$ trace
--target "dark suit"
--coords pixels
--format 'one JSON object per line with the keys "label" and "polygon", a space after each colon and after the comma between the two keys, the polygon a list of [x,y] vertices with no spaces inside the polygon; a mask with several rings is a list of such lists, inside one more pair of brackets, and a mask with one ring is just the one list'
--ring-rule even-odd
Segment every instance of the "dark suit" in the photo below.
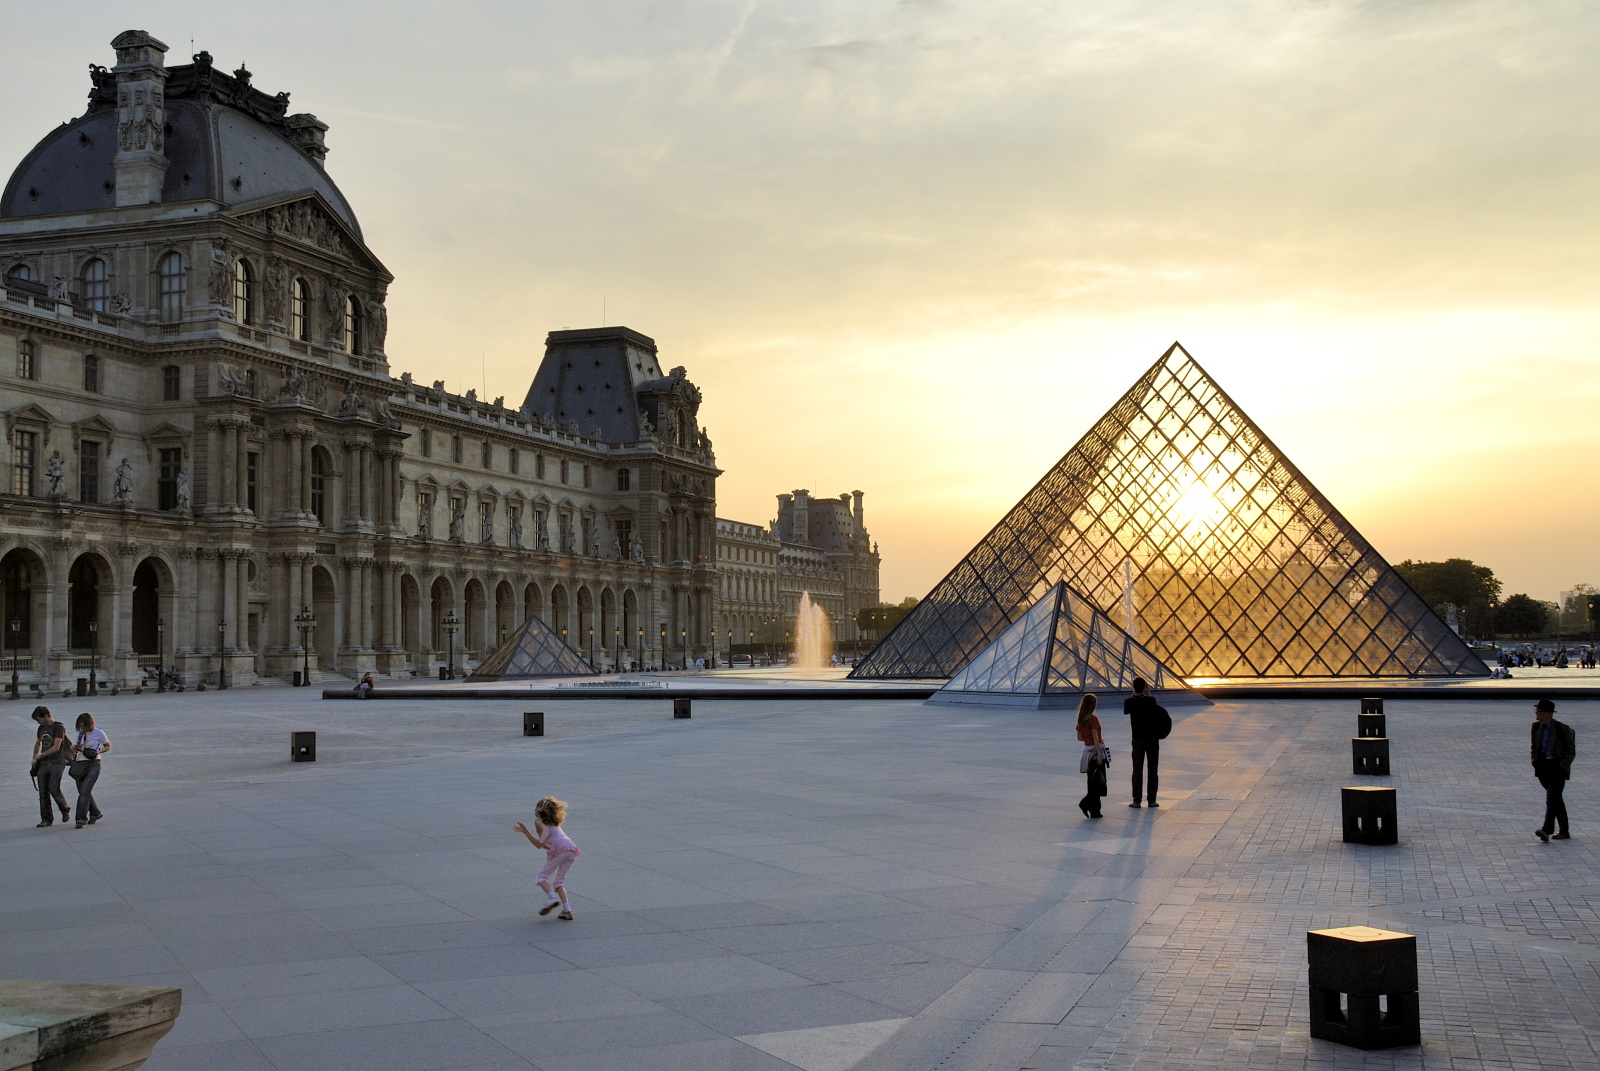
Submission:
{"label": "dark suit", "polygon": [[1575,732],[1571,726],[1553,718],[1546,724],[1536,720],[1531,727],[1530,746],[1530,758],[1537,778],[1546,791],[1546,812],[1542,828],[1545,833],[1552,833],[1558,828],[1561,833],[1568,833],[1568,816],[1563,797],[1565,783],[1570,777],[1571,764],[1575,757]]}
{"label": "dark suit", "polygon": [[1131,784],[1133,802],[1139,803],[1144,787],[1144,766],[1148,762],[1149,774],[1147,799],[1150,804],[1157,804],[1160,737],[1156,724],[1159,707],[1154,698],[1148,695],[1134,695],[1124,701],[1124,712],[1129,718],[1131,737]]}

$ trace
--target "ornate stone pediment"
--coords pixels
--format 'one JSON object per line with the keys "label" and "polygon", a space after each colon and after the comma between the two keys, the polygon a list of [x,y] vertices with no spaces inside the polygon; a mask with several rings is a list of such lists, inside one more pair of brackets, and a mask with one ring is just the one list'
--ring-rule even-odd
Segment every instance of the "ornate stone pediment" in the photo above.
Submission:
{"label": "ornate stone pediment", "polygon": [[370,259],[362,244],[316,194],[309,194],[299,198],[240,213],[235,217],[243,224],[274,236],[285,237],[350,261]]}

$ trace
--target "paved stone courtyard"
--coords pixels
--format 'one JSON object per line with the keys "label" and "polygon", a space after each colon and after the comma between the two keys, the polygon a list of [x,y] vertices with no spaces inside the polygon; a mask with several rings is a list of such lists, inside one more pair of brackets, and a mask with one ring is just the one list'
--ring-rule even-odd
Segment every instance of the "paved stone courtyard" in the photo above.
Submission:
{"label": "paved stone courtyard", "polygon": [[[0,706],[15,749],[12,788],[0,796],[0,976],[182,986],[185,1009],[149,1071],[430,1069],[940,1071],[1095,1068],[1600,1068],[1600,896],[1594,802],[1600,771],[1583,744],[1600,703],[1561,702],[1581,741],[1569,799],[1576,839],[1543,846],[1531,837],[1543,804],[1526,762],[1527,703],[1390,702],[1401,845],[1366,849],[1339,842],[1338,787],[1348,782],[1355,702],[1243,701],[1183,712],[1165,748],[1161,810],[1126,809],[1127,736],[1119,713],[1105,718],[1115,756],[1106,819],[1083,821],[1070,715],[891,702],[697,703],[692,721],[672,721],[666,702],[548,704],[549,737],[520,737],[521,703],[321,702],[308,690],[259,689],[53,702],[58,716],[92,708],[116,744],[97,792],[108,820],[86,830],[32,828],[37,814],[25,766],[29,701]],[[1424,1046],[1366,1055],[1307,1037],[1304,930],[1357,922],[1418,933]],[[569,831],[584,851],[571,877],[577,921],[536,918],[538,855],[509,828],[546,792],[570,802]],[[290,765],[288,732],[319,730],[319,762]]]}

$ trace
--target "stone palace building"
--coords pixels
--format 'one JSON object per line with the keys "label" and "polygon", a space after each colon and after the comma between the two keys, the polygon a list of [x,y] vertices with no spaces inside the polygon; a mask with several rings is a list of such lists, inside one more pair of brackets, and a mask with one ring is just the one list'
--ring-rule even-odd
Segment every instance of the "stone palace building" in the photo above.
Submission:
{"label": "stone palace building", "polygon": [[850,650],[861,638],[854,622],[857,609],[879,603],[880,555],[865,526],[862,491],[841,495],[836,499],[814,499],[806,489],[778,495],[778,516],[766,527],[720,518],[716,522],[719,583],[716,624],[725,648],[750,647],[781,651],[791,638],[802,594],[807,593],[829,618],[836,649]]}
{"label": "stone palace building", "polygon": [[424,674],[479,658],[529,613],[541,615],[597,666],[689,662],[714,648],[716,457],[697,416],[702,396],[680,367],[663,372],[653,340],[626,327],[553,332],[526,398],[518,408],[391,375],[385,351],[387,270],[367,246],[354,212],[324,168],[326,124],[252,85],[248,70],[219,71],[206,52],[168,68],[164,44],[137,30],[116,37],[114,68],[92,66],[87,111],[49,133],[16,169],[0,198],[0,409],[5,421],[7,471],[0,491],[0,679],[55,686],[90,673],[127,685],[156,664],[174,667],[191,683],[286,677],[308,663],[315,677]]}

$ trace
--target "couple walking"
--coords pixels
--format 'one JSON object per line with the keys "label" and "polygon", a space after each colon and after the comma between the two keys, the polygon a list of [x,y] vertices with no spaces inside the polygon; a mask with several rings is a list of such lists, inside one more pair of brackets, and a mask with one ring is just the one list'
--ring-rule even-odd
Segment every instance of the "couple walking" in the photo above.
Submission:
{"label": "couple walking", "polygon": [[36,828],[50,827],[55,819],[52,804],[58,806],[63,824],[70,820],[69,807],[60,787],[64,772],[77,783],[76,829],[97,822],[103,817],[94,800],[93,790],[100,774],[100,758],[112,748],[105,733],[96,727],[92,715],[81,713],[76,720],[77,739],[69,739],[65,726],[54,719],[49,707],[37,706],[32,713],[37,729],[30,770],[38,789],[41,819]]}
{"label": "couple walking", "polygon": [[[1124,701],[1124,713],[1130,720],[1132,764],[1131,781],[1133,800],[1129,807],[1140,808],[1142,796],[1151,808],[1157,808],[1159,752],[1160,741],[1171,732],[1171,718],[1148,692],[1148,684],[1142,677],[1133,679],[1133,695]],[[1084,746],[1080,762],[1080,772],[1087,773],[1087,792],[1078,805],[1086,817],[1102,818],[1100,799],[1108,793],[1106,775],[1110,759],[1099,720],[1095,713],[1098,701],[1096,694],[1086,693],[1080,700],[1077,722],[1077,738]],[[1144,795],[1144,768],[1147,761],[1149,768],[1148,796]]]}

